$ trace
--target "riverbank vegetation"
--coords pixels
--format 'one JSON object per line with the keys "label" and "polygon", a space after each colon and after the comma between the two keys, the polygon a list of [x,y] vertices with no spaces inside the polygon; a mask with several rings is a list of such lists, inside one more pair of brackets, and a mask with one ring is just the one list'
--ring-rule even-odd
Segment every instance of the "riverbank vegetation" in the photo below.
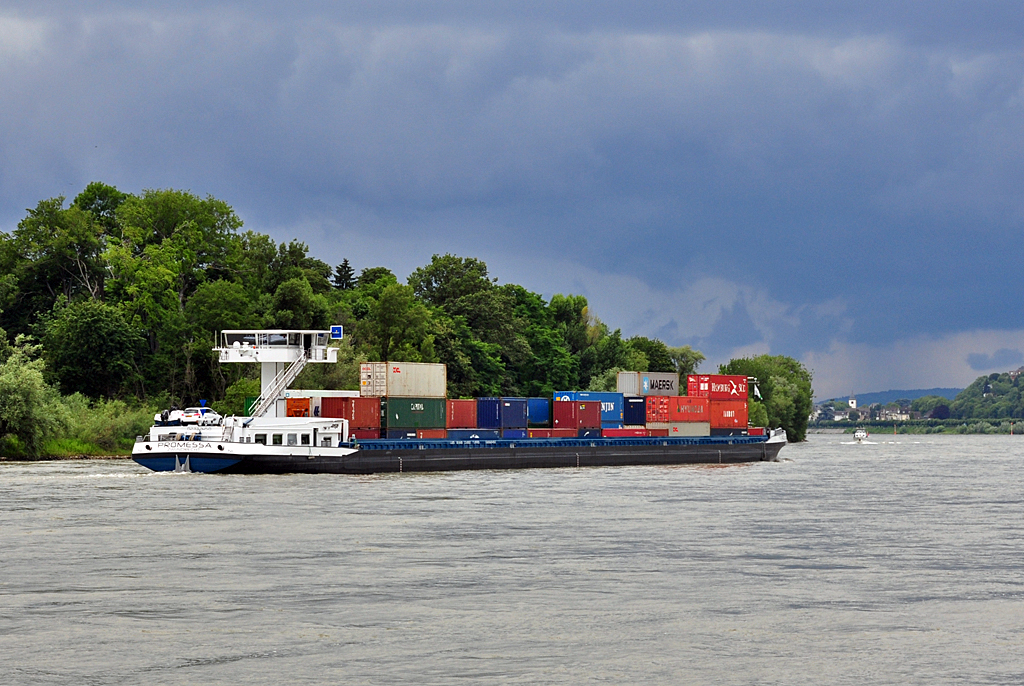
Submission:
{"label": "riverbank vegetation", "polygon": [[[245,397],[259,394],[258,368],[254,365],[220,365],[214,349],[218,330],[246,328],[326,329],[334,323],[346,326],[337,365],[310,365],[292,385],[308,389],[357,389],[359,363],[380,360],[442,362],[448,366],[448,397],[505,396],[546,396],[556,390],[613,388],[619,370],[693,373],[705,358],[699,351],[640,336],[627,337],[598,320],[584,296],[556,294],[549,300],[516,284],[498,284],[480,259],[438,254],[402,281],[386,267],[370,266],[357,271],[346,259],[334,267],[313,256],[302,242],[275,243],[269,236],[248,230],[227,202],[172,189],[125,193],[109,185],[93,182],[70,202],[61,196],[38,202],[12,232],[0,235],[0,454],[17,457],[124,452],[161,407],[193,405],[204,398],[222,413],[242,413]],[[788,416],[788,389],[766,404],[765,420]]]}

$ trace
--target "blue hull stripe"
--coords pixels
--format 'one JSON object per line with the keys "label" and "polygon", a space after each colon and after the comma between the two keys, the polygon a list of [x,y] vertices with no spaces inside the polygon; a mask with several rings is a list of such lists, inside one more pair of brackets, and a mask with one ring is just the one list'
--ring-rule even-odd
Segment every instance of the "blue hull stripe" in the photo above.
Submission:
{"label": "blue hull stripe", "polygon": [[[228,468],[239,462],[240,458],[225,458],[193,456],[189,455],[189,466],[192,472],[201,472],[206,473],[217,472]],[[153,471],[174,471],[176,467],[175,456],[136,456],[132,459],[139,464]],[[185,455],[178,455],[178,464],[183,465],[185,461]]]}

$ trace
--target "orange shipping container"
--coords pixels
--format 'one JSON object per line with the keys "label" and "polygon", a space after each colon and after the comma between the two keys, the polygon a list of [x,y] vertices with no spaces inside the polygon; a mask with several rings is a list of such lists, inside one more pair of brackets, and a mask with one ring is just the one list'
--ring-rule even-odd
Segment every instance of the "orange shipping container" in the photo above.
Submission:
{"label": "orange shipping container", "polygon": [[686,422],[709,422],[709,402],[708,398],[682,396],[669,397],[668,417],[667,421],[671,423]]}
{"label": "orange shipping container", "polygon": [[646,420],[648,424],[653,423],[661,423],[669,421],[669,405],[672,398],[677,396],[648,396],[646,399]]}
{"label": "orange shipping container", "polygon": [[286,417],[310,417],[310,398],[286,398]]}
{"label": "orange shipping container", "polygon": [[442,439],[446,438],[446,429],[417,429],[416,434],[418,439]]}
{"label": "orange shipping container", "polygon": [[711,400],[709,404],[710,414],[710,424],[712,429],[719,429],[748,428],[748,404],[746,400]]}

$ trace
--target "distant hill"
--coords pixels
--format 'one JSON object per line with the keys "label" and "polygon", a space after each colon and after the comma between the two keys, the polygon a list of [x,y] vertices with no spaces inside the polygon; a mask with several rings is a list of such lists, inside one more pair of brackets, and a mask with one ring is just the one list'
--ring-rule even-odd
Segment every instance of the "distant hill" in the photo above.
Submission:
{"label": "distant hill", "polygon": [[[932,388],[930,389],[902,390],[891,390],[879,392],[856,394],[857,404],[862,407],[877,403],[886,404],[899,399],[914,400],[921,397],[932,395],[941,396],[952,400],[965,389],[951,388]],[[846,400],[847,396],[833,399],[836,400]]]}

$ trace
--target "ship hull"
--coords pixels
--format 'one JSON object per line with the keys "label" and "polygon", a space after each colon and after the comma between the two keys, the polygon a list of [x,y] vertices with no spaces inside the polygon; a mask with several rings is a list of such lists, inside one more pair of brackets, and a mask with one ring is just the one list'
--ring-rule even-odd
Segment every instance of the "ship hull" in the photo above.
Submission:
{"label": "ship hull", "polygon": [[555,439],[480,441],[370,441],[352,445],[346,450],[316,450],[295,454],[277,453],[263,449],[248,454],[240,450],[230,455],[210,455],[202,448],[190,451],[177,450],[176,457],[149,455],[135,455],[136,461],[151,469],[169,471],[180,465],[188,456],[191,470],[239,474],[329,473],[340,474],[364,474],[398,472],[596,467],[643,465],[726,464],[776,460],[784,442],[775,442],[756,437],[704,437],[664,439],[595,439],[591,440]]}

